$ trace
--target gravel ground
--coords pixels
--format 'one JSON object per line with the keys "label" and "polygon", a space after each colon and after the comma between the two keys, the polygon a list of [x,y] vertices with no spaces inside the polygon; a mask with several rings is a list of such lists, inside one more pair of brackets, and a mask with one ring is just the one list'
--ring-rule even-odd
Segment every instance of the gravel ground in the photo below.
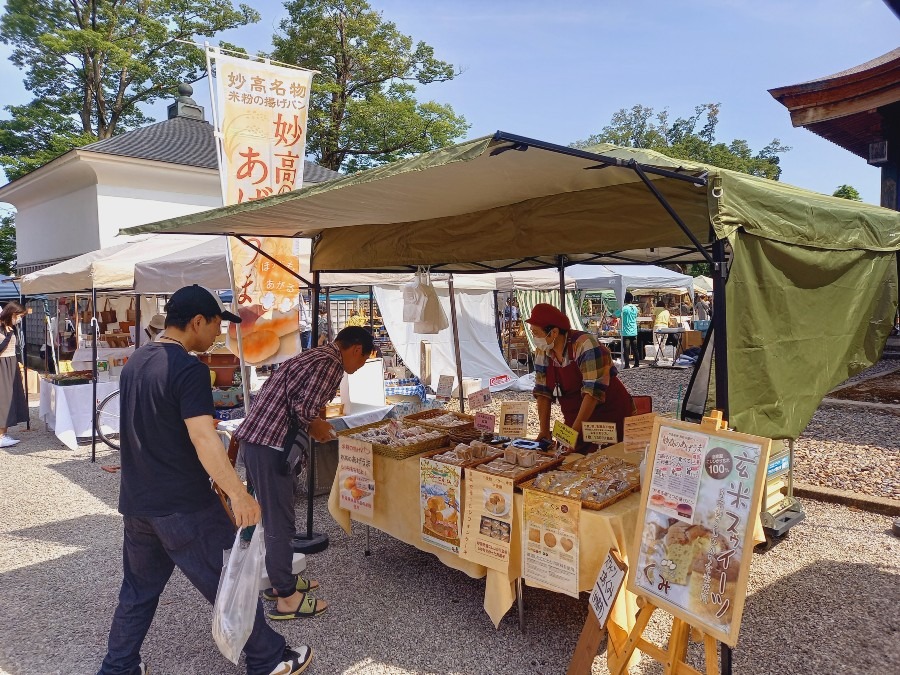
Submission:
{"label": "gravel ground", "polygon": [[[277,625],[291,643],[310,643],[317,652],[312,674],[404,675],[410,673],[509,675],[564,673],[588,609],[585,595],[579,600],[534,589],[526,590],[527,631],[521,634],[512,611],[495,631],[481,607],[485,583],[444,567],[434,558],[373,530],[371,558],[363,556],[364,530],[358,527],[347,537],[330,519],[324,497],[316,500],[316,527],[332,536],[330,549],[311,558],[310,571],[324,586],[320,596],[332,603],[328,613],[314,620]],[[0,453],[0,674],[94,673],[101,659],[121,577],[121,520],[116,511],[118,476],[101,471],[100,464],[117,462],[118,454],[101,450],[96,465],[89,462],[89,447],[70,453],[35,420],[35,431],[17,433],[23,443]],[[807,518],[770,552],[754,556],[741,636],[734,654],[735,673],[900,673],[900,605],[896,589],[900,578],[900,540],[890,534],[890,518],[835,505],[804,501]],[[845,481],[858,491],[897,496],[897,417],[823,406],[798,444],[798,478],[807,482]],[[165,592],[143,652],[157,674],[243,673],[220,656],[209,635],[210,607],[177,571]],[[687,372],[643,369],[622,374],[631,391],[651,394],[656,402],[670,400],[687,381]],[[644,635],[657,642],[664,641],[668,625],[655,617]],[[895,469],[879,489],[872,457]],[[645,659],[632,673],[661,673],[661,668]],[[604,656],[595,659],[593,674],[607,673]],[[694,645],[689,654],[696,667],[702,664],[701,650]],[[529,399],[530,394],[505,394],[510,397]]]}

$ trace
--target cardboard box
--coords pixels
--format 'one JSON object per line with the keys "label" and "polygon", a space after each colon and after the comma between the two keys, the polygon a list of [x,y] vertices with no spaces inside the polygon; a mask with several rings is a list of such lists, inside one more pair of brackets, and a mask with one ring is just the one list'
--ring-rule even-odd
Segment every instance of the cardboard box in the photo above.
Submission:
{"label": "cardboard box", "polygon": [[684,332],[682,335],[682,348],[686,350],[693,347],[698,347],[702,346],[703,339],[700,331],[690,330]]}

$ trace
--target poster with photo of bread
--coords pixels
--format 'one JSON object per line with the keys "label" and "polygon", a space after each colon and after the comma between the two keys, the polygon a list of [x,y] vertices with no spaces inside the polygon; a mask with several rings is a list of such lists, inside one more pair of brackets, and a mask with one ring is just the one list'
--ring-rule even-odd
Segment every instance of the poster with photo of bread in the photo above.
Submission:
{"label": "poster with photo of bread", "polygon": [[[280,363],[300,352],[299,299],[300,283],[290,272],[237,239],[229,238],[238,312],[242,320],[240,326],[245,362],[255,366]],[[298,272],[300,268],[299,240],[272,237],[268,238],[251,238],[252,243],[289,269]],[[239,354],[237,325],[232,323],[228,329],[226,345],[233,354]]]}
{"label": "poster with photo of bread", "polygon": [[689,623],[722,642],[734,646],[738,637],[754,543],[754,531],[761,508],[761,499],[771,443],[770,439],[727,431],[714,431],[688,422],[656,418],[647,458],[647,477],[643,482],[634,549],[638,551],[637,561],[629,564],[628,590],[646,598],[654,605]]}
{"label": "poster with photo of bread", "polygon": [[525,488],[523,497],[524,531],[528,533],[523,539],[523,577],[529,584],[547,588],[575,597],[579,597],[578,579],[579,575],[579,529],[581,501]]}

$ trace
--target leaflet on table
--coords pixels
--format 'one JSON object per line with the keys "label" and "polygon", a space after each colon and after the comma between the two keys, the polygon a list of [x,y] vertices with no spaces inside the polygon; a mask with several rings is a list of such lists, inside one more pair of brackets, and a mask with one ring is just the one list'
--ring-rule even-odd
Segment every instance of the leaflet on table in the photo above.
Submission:
{"label": "leaflet on table", "polygon": [[645,452],[650,443],[654,426],[654,421],[657,416],[655,412],[646,414],[633,416],[624,418],[624,430],[623,439],[625,452]]}
{"label": "leaflet on table", "polygon": [[452,394],[453,384],[455,380],[454,376],[450,375],[440,375],[436,393],[436,397],[440,399],[450,399]]}
{"label": "leaflet on table", "polygon": [[661,427],[656,448],[655,461],[651,471],[648,508],[689,524],[693,524],[700,481],[701,468],[709,436],[705,434],[666,427]]}
{"label": "leaflet on table", "polygon": [[338,468],[340,492],[339,504],[341,508],[372,518],[374,510],[374,504],[375,484],[374,480],[372,444],[352,438],[341,436],[339,440],[339,459]]}
{"label": "leaflet on table", "polygon": [[593,610],[601,627],[605,627],[612,607],[624,582],[627,571],[627,566],[611,548],[599,573],[589,599],[589,603]]}
{"label": "leaflet on table", "polygon": [[[638,554],[629,572],[628,587],[630,591],[646,596],[650,601],[722,641],[733,646],[737,641],[754,543],[753,537],[754,525],[760,511],[770,440],[733,432],[705,432],[706,441],[700,466],[699,489],[693,514],[693,524],[669,517],[665,512],[651,507],[648,493],[643,491],[635,544]],[[667,420],[660,423],[659,440],[652,445],[648,457],[648,471],[659,464],[658,454],[665,440],[670,455],[673,438],[663,436],[668,431],[689,431],[683,427],[697,427],[689,423]]]}
{"label": "leaflet on table", "polygon": [[581,500],[560,497],[526,489],[524,495],[523,579],[574,597],[578,597],[578,578],[579,546],[578,531],[581,507]]}
{"label": "leaflet on table", "polygon": [[484,473],[469,469],[466,472],[466,506],[463,518],[463,527],[459,556],[467,560],[497,570],[505,574],[509,572],[510,545],[513,516],[513,479]]}
{"label": "leaflet on table", "polygon": [[495,415],[487,413],[478,412],[475,416],[474,423],[475,429],[482,431],[493,433],[495,429],[496,419]]}
{"label": "leaflet on table", "polygon": [[500,412],[500,435],[515,438],[522,438],[527,436],[528,421],[529,415],[529,401],[505,401],[501,403]]}
{"label": "leaflet on table", "polygon": [[434,461],[423,457],[420,461],[420,504],[422,535],[422,540],[438,547],[455,553],[459,553],[460,539],[459,521],[460,517],[460,489],[462,472],[461,467]]}
{"label": "leaflet on table", "polygon": [[599,422],[586,422],[582,423],[582,434],[584,442],[595,443],[602,445],[610,445],[618,442],[618,437],[615,423]]}

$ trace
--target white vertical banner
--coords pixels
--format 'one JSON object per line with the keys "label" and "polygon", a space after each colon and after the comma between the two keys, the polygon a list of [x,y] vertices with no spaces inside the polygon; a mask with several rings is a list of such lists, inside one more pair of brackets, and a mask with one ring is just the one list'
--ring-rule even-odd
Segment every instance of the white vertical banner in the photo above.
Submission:
{"label": "white vertical banner", "polygon": [[[292,191],[302,187],[309,100],[313,71],[274,65],[269,62],[223,55],[216,48],[206,47],[211,80],[214,124],[218,141],[220,173],[224,205],[238,204]],[[235,328],[229,331],[228,347],[234,352],[242,351],[246,364],[257,365],[279,363],[300,352],[299,293],[302,285],[294,274],[300,270],[298,241],[284,238],[246,237],[269,257],[233,238],[228,239],[236,307],[242,319],[240,351]]]}

